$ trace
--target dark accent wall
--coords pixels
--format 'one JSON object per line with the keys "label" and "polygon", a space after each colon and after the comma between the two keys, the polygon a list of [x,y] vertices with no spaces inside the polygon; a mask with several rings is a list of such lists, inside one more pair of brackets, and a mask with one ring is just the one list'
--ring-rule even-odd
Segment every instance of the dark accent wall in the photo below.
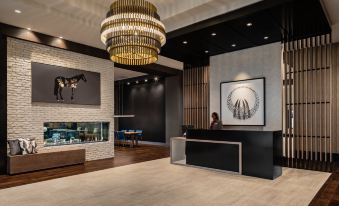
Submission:
{"label": "dark accent wall", "polygon": [[0,174],[5,174],[6,172],[7,162],[6,164],[7,156],[7,37],[3,35],[0,34]]}
{"label": "dark accent wall", "polygon": [[182,136],[182,130],[181,126],[183,125],[183,84],[182,75],[176,75],[178,76],[173,76],[165,78],[165,88],[166,110],[166,143],[170,145],[170,139],[171,137],[175,137]]}
{"label": "dark accent wall", "polygon": [[165,83],[164,79],[161,79],[157,82],[152,82],[136,84],[129,86],[125,84],[121,87],[120,92],[122,93],[123,103],[121,108],[124,114],[133,114],[136,116],[133,118],[119,118],[119,130],[126,129],[142,129],[144,132],[144,141],[161,142],[165,142],[166,140],[165,135],[166,137],[165,124],[166,126],[165,117]]}

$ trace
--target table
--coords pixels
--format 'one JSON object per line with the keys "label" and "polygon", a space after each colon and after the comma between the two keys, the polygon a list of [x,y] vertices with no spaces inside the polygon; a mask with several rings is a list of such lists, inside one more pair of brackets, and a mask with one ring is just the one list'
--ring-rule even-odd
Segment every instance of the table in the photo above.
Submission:
{"label": "table", "polygon": [[135,146],[138,146],[138,140],[137,135],[142,133],[140,132],[130,132],[126,131],[125,133],[124,131],[125,136],[128,136],[131,140],[131,142],[130,147],[134,147],[134,143],[135,141]]}

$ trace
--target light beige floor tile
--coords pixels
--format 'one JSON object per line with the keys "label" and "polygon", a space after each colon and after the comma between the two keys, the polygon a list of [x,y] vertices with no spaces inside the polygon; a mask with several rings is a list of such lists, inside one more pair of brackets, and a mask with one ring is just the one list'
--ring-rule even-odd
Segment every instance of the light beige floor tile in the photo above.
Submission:
{"label": "light beige floor tile", "polygon": [[263,206],[267,205],[284,206],[307,206],[312,199],[330,175],[329,173],[284,168],[283,175],[275,180],[268,180],[200,169],[169,164],[169,158],[104,170],[85,174],[57,179],[8,189],[0,190],[0,205],[13,206],[102,206],[113,206],[117,205],[132,206],[188,206],[248,206]]}

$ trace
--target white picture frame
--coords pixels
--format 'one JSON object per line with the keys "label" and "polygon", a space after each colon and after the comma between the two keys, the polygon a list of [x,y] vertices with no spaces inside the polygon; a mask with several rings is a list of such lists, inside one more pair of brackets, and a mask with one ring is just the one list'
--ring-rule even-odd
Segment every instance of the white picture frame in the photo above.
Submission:
{"label": "white picture frame", "polygon": [[220,104],[221,120],[224,126],[265,126],[265,78],[256,78],[250,79],[236,81],[222,82],[220,84]]}

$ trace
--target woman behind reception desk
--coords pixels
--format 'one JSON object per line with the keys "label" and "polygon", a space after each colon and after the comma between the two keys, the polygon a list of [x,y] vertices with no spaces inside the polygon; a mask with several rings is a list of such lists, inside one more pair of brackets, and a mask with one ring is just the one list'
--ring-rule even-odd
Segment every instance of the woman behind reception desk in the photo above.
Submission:
{"label": "woman behind reception desk", "polygon": [[222,128],[222,121],[219,120],[219,116],[218,113],[214,112],[213,112],[211,116],[212,117],[212,121],[210,127],[211,130],[221,130]]}

